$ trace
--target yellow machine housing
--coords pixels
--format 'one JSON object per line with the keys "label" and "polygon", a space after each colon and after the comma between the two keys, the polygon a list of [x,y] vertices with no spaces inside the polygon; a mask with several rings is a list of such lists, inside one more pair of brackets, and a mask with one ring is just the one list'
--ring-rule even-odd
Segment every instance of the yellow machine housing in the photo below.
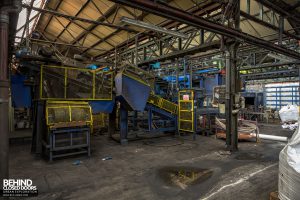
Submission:
{"label": "yellow machine housing", "polygon": [[177,104],[176,104],[172,102],[162,98],[156,95],[152,94],[150,94],[148,99],[148,103],[152,104],[169,112],[173,114],[177,114],[177,106],[178,108]]}
{"label": "yellow machine housing", "polygon": [[40,69],[40,92],[39,90],[40,99],[44,100],[61,101],[74,101],[78,100],[82,101],[99,100],[112,100],[113,79],[114,73],[111,71],[103,71],[86,69],[71,67],[62,66],[58,66],[42,65]]}
{"label": "yellow machine housing", "polygon": [[195,131],[195,116],[194,97],[194,90],[186,89],[188,90],[183,90],[179,91],[178,96],[178,129],[182,131],[193,132]]}
{"label": "yellow machine housing", "polygon": [[78,101],[47,101],[46,104],[46,123],[49,128],[58,128],[67,127],[82,126],[87,125],[91,127],[92,128],[93,123],[92,112],[91,108],[88,102]]}

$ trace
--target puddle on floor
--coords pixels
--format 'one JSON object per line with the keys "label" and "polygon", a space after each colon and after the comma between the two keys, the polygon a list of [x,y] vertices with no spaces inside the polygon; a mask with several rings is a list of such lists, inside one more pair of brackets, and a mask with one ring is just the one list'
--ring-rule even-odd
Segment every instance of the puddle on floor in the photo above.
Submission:
{"label": "puddle on floor", "polygon": [[187,187],[192,185],[199,184],[207,180],[212,176],[213,172],[213,170],[209,169],[198,168],[190,167],[164,167],[159,170],[159,176],[169,185],[176,186],[182,189],[186,189]]}

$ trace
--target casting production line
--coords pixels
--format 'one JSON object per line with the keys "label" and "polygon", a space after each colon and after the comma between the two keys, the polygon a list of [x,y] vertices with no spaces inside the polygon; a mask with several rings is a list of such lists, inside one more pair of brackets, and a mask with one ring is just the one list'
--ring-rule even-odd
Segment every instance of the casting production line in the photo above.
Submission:
{"label": "casting production line", "polygon": [[[120,69],[118,73],[110,71],[94,70],[70,67],[41,65],[40,69],[39,78],[39,84],[35,91],[39,91],[34,104],[34,123],[32,147],[32,151],[36,153],[46,155],[51,160],[57,157],[83,153],[90,155],[90,135],[93,130],[93,113],[105,113],[109,115],[108,120],[108,132],[112,138],[119,131],[119,137],[117,140],[122,144],[128,143],[129,122],[134,121],[136,129],[138,121],[141,125],[138,128],[150,133],[165,132],[171,132],[176,133],[187,132],[195,134],[204,131],[201,124],[205,121],[200,116],[206,115],[212,113],[217,114],[219,109],[213,108],[204,108],[203,104],[205,96],[205,89],[183,89],[178,92],[178,103],[172,102],[154,94],[153,86],[156,80],[148,72],[131,66],[126,66]],[[140,122],[137,118],[137,113],[141,113],[146,116],[146,127],[144,121]],[[129,113],[134,113],[132,119],[129,119]]]}
{"label": "casting production line", "polygon": [[[191,88],[186,83],[182,83],[183,87],[178,88],[176,98],[168,98],[159,91],[155,85],[158,78],[146,71],[130,65],[123,66],[113,70],[103,67],[94,69],[65,66],[59,66],[54,65],[43,65],[35,68],[36,80],[40,80],[35,89],[35,96],[33,118],[34,116],[32,151],[38,154],[46,155],[51,160],[58,157],[82,153],[90,155],[90,135],[94,129],[94,116],[106,116],[107,120],[102,119],[104,126],[108,127],[108,135],[122,144],[127,144],[130,139],[137,139],[131,137],[130,132],[138,138],[137,131],[153,135],[157,133],[170,133],[179,135],[183,133],[192,133],[195,139],[197,134],[211,135],[217,133],[223,134],[221,138],[225,138],[225,128],[220,128],[219,124],[222,120],[216,121],[216,117],[224,118],[225,101],[215,104],[214,97],[210,103],[212,94],[207,94],[207,90],[211,87],[212,79],[214,84],[220,84],[219,74],[212,75],[207,82],[203,77],[200,84],[204,87]],[[256,110],[260,108],[263,97],[258,94],[254,94],[255,99],[248,102],[253,103]],[[48,106],[54,103],[58,104],[56,112],[47,113]],[[87,108],[81,112],[72,113],[72,107],[78,107],[83,105]],[[240,93],[242,97],[246,95],[252,98],[253,94],[245,93]],[[58,111],[63,109],[63,105],[67,106],[66,112]],[[49,124],[48,118],[52,118],[53,123]],[[243,111],[245,106],[237,108]],[[245,100],[237,103],[245,104]],[[55,136],[61,133],[61,137]],[[60,143],[59,139],[65,142]],[[81,141],[81,143],[76,142],[75,140]]]}
{"label": "casting production line", "polygon": [[0,198],[28,197],[34,199],[159,199],[254,199],[287,200],[300,199],[300,170],[298,166],[300,147],[299,115],[300,111],[300,0],[158,0],[82,0],[78,1],[64,0],[0,0]]}
{"label": "casting production line", "polygon": [[[108,126],[108,135],[122,144],[127,144],[131,138],[129,133],[134,133],[138,139],[137,131],[153,135],[157,133],[170,133],[179,135],[183,133],[192,133],[195,139],[197,134],[211,135],[217,132],[216,117],[224,117],[224,103],[217,106],[210,106],[211,94],[206,93],[212,84],[220,84],[219,74],[213,74],[211,79],[202,77],[199,85],[204,87],[191,88],[185,77],[181,78],[182,83],[175,93],[175,98],[169,98],[165,95],[161,95],[164,85],[169,85],[168,81],[163,81],[158,90],[156,84],[162,80],[139,68],[127,65],[112,70],[107,67],[102,67],[93,69],[67,66],[43,65],[39,67],[30,67],[39,82],[34,89],[35,95],[33,118],[34,116],[32,150],[34,153],[46,155],[51,160],[58,157],[84,153],[90,156],[90,135],[94,129],[94,117],[102,114],[108,117],[107,121],[103,121],[104,126]],[[78,109],[82,106],[86,107],[74,113],[72,109]],[[52,112],[48,112],[50,106],[54,107]]]}

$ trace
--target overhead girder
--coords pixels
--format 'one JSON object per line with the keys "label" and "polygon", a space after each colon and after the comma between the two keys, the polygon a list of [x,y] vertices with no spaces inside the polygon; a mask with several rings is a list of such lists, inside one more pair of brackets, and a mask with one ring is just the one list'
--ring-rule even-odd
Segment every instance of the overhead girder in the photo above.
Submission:
{"label": "overhead girder", "polygon": [[299,77],[299,70],[297,69],[291,69],[293,70],[288,70],[272,71],[256,73],[244,74],[239,75],[246,80],[252,80],[269,79],[277,78],[290,77]]}
{"label": "overhead girder", "polygon": [[87,18],[83,18],[75,16],[68,15],[63,13],[52,10],[44,9],[35,7],[31,7],[31,6],[26,4],[22,4],[22,7],[27,8],[29,8],[36,11],[43,13],[48,13],[54,16],[62,17],[71,20],[76,20],[92,24],[107,26],[112,28],[124,30],[130,32],[137,33],[138,31],[131,29],[127,27],[117,25],[109,23],[102,22],[88,19]]}
{"label": "overhead girder", "polygon": [[[195,7],[188,11],[196,15],[202,16],[208,13],[212,12],[221,8],[221,5],[211,1],[206,1],[208,2],[202,2],[204,3],[200,5],[202,6],[197,6]],[[164,23],[160,24],[160,26],[170,29],[175,27],[181,24],[176,21],[170,20],[172,21],[167,21]],[[135,44],[135,39],[134,37],[126,41],[125,41],[117,46],[115,47],[118,49],[123,48],[121,47],[133,45]],[[106,56],[111,54],[114,53],[114,49],[113,49],[111,50],[110,50],[105,53],[100,53],[99,55],[95,56],[95,58],[102,57],[106,57]],[[141,32],[139,35],[139,41],[147,39],[147,34],[146,36],[144,32]],[[111,36],[115,35],[115,33],[111,33],[107,38],[109,39]],[[147,13],[143,13],[143,16],[147,15],[145,14]]]}
{"label": "overhead girder", "polygon": [[213,32],[231,38],[233,38],[241,42],[245,41],[244,42],[282,54],[296,59],[300,59],[300,54],[294,51],[272,43],[268,41],[255,37],[235,29],[227,27],[223,25],[212,22],[200,17],[195,16],[185,11],[169,6],[165,4],[159,3],[149,0],[133,0],[129,1],[123,0],[112,0],[112,1],[149,12],[163,17],[184,23],[193,26]]}
{"label": "overhead girder", "polygon": [[[279,27],[277,27],[269,23],[259,19],[256,17],[249,14],[245,12],[241,11],[240,14],[247,19],[248,19],[257,23],[273,30],[278,31],[279,29]],[[283,31],[283,34],[292,38],[294,38],[298,40],[300,40],[300,36],[295,34],[293,34],[287,31]]]}

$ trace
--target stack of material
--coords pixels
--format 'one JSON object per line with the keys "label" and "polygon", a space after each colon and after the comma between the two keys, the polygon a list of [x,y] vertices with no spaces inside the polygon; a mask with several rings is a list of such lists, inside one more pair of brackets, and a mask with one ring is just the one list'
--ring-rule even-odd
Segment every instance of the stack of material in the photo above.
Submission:
{"label": "stack of material", "polygon": [[280,118],[283,124],[284,123],[281,128],[287,129],[294,130],[298,127],[298,123],[297,123],[299,116],[299,111],[298,106],[294,105],[289,105],[282,107],[279,112]]}
{"label": "stack of material", "polygon": [[[245,120],[239,119],[238,122],[238,139],[245,139],[245,140],[254,138],[258,139],[259,131],[256,121]],[[217,138],[226,138],[226,120],[224,119],[220,119],[216,117],[216,123],[217,129],[216,134]]]}
{"label": "stack of material", "polygon": [[297,122],[299,117],[299,113],[298,106],[294,105],[289,105],[282,107],[279,112],[280,117],[282,122],[285,123],[290,123]]}
{"label": "stack of material", "polygon": [[289,200],[300,199],[300,192],[299,194],[300,188],[300,134],[299,127],[295,132],[293,136],[290,140],[288,144],[284,147],[279,156],[279,180],[278,184],[279,198],[282,200]]}

